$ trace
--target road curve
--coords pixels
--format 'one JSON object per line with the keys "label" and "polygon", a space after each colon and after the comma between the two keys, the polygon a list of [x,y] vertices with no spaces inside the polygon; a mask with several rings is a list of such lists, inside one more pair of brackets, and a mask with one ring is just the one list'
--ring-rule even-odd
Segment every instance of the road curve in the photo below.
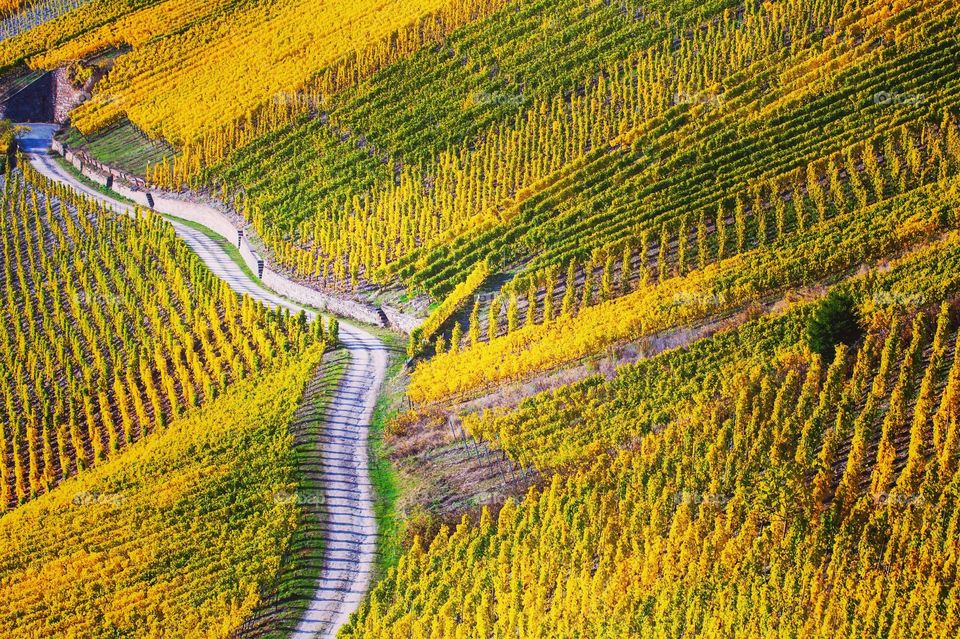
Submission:
{"label": "road curve", "polygon": [[[376,531],[368,459],[368,430],[375,404],[384,379],[388,359],[386,347],[379,339],[361,329],[340,323],[340,341],[350,354],[348,367],[324,416],[325,428],[320,442],[324,493],[324,556],[321,574],[305,614],[291,634],[292,639],[333,639],[363,598],[369,585],[375,554]],[[314,313],[273,293],[249,278],[219,245],[201,232],[176,222],[172,222],[177,234],[190,246],[212,271],[239,293],[246,294],[271,306],[284,307],[296,312],[304,309],[312,319]],[[49,153],[49,139],[55,129],[52,125],[39,125],[22,135],[21,146],[31,164],[40,172],[106,204],[118,212],[129,213],[133,208],[84,185],[60,166]]]}

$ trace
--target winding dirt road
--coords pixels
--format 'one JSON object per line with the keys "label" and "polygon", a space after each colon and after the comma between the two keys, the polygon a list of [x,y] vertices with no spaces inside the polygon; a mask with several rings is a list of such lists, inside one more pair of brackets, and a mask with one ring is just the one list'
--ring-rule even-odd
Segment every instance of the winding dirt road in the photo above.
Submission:
{"label": "winding dirt road", "polygon": [[[361,329],[341,323],[340,340],[350,355],[349,365],[324,417],[325,426],[320,451],[323,468],[324,559],[321,574],[306,612],[290,636],[295,639],[333,638],[359,604],[368,588],[375,554],[376,529],[368,470],[368,430],[375,403],[384,379],[388,359],[386,347],[379,339]],[[304,309],[312,319],[312,312],[271,292],[249,278],[217,243],[198,230],[173,222],[176,232],[191,247],[213,272],[239,293],[246,294],[271,306],[286,307],[296,312]],[[21,147],[34,167],[49,178],[65,183],[123,213],[131,212],[132,208],[85,185],[60,166],[50,154],[50,141],[56,128],[52,125],[31,125],[31,130],[21,135]]]}

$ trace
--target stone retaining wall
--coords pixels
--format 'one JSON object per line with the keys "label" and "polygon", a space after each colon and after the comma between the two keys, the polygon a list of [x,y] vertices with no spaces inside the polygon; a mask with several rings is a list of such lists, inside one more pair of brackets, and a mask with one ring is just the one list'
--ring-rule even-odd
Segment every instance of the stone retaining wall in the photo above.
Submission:
{"label": "stone retaining wall", "polygon": [[69,112],[89,96],[85,89],[75,87],[70,81],[67,67],[61,67],[46,72],[28,84],[4,97],[4,101],[0,106],[0,117],[17,122],[38,122],[42,123],[53,122],[61,124],[68,118]]}
{"label": "stone retaining wall", "polygon": [[[424,320],[406,314],[388,306],[378,307],[330,295],[290,280],[280,273],[270,268],[252,247],[245,236],[225,213],[209,205],[181,200],[161,192],[149,192],[145,189],[143,180],[116,170],[97,162],[85,154],[75,152],[64,147],[61,142],[54,140],[52,149],[63,156],[88,178],[106,186],[109,175],[113,177],[111,189],[122,196],[144,207],[202,225],[236,244],[244,261],[253,273],[258,275],[265,286],[279,294],[301,304],[311,306],[344,317],[379,326],[387,326],[408,334]],[[148,200],[148,195],[152,196],[153,206]]]}
{"label": "stone retaining wall", "polygon": [[67,120],[71,111],[90,96],[84,89],[75,87],[69,80],[67,67],[63,66],[52,71],[53,81],[52,109],[54,122],[61,124]]}
{"label": "stone retaining wall", "polygon": [[402,312],[387,305],[381,305],[381,309],[387,319],[388,325],[408,335],[424,322],[424,318],[418,318]]}

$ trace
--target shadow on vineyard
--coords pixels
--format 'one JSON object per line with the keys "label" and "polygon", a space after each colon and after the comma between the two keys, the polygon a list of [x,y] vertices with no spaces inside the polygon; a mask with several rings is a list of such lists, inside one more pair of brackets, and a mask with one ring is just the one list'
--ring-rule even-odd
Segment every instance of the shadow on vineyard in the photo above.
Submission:
{"label": "shadow on vineyard", "polygon": [[4,90],[3,95],[0,99],[0,113],[4,118],[17,122],[52,122],[54,118],[55,96],[55,86],[53,74],[48,73],[30,74],[18,82],[11,82]]}

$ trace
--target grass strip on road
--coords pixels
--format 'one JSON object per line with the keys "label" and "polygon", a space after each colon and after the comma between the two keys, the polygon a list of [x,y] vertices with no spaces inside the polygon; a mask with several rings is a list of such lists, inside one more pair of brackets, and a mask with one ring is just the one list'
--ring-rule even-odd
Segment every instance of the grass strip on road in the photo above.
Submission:
{"label": "grass strip on road", "polygon": [[323,391],[312,399],[313,404],[310,413],[315,417],[302,425],[303,431],[297,434],[294,446],[298,469],[298,491],[296,495],[302,502],[302,519],[291,541],[287,562],[282,565],[276,591],[276,616],[272,620],[272,628],[257,636],[261,639],[284,639],[305,613],[311,601],[322,570],[324,555],[324,536],[321,516],[312,512],[323,501],[324,487],[319,473],[303,470],[313,467],[320,452],[320,441],[325,425],[325,413],[349,366],[350,358],[347,349],[339,348],[325,355],[320,373]]}
{"label": "grass strip on road", "polygon": [[250,280],[256,283],[266,290],[270,291],[249,267],[242,257],[237,246],[219,234],[199,223],[161,212],[160,215],[169,220],[186,226],[201,233],[219,245],[233,262],[239,267]]}

